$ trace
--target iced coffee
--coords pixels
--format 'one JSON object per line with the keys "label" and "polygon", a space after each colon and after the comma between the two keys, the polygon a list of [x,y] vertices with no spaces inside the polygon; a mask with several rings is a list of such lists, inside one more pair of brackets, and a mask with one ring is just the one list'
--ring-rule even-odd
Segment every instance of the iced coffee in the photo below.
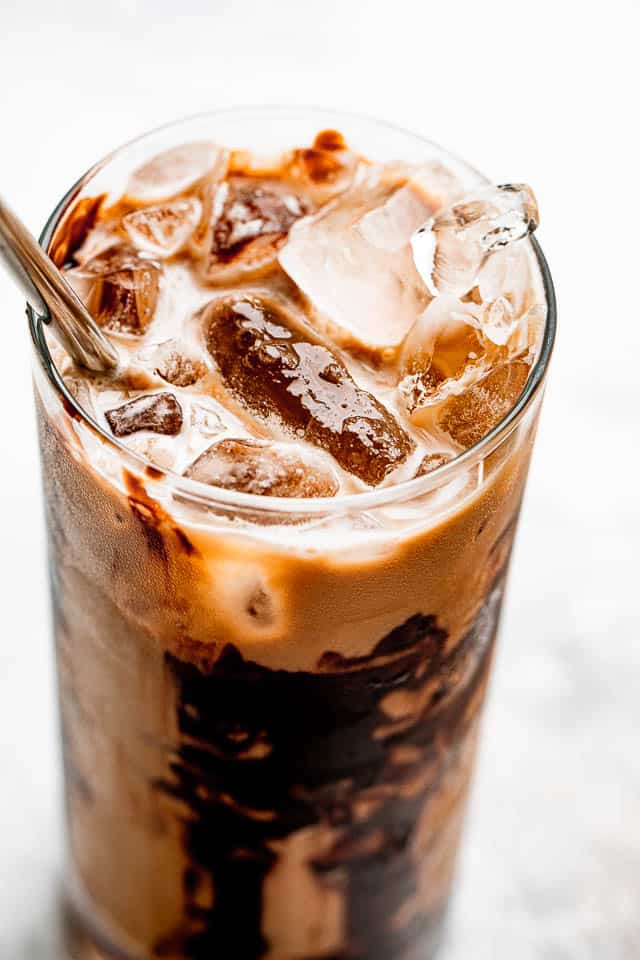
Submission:
{"label": "iced coffee", "polygon": [[446,157],[378,154],[338,123],[272,149],[225,136],[213,115],[189,139],[179,127],[160,151],[144,140],[121,153],[110,189],[99,188],[109,164],[98,168],[63,204],[46,234],[49,252],[117,348],[122,362],[109,377],[81,369],[40,329],[36,384],[46,500],[66,782],[69,952],[74,959],[417,960],[431,956],[439,940],[451,885],[509,558],[531,451],[550,336],[549,291],[531,235],[539,220],[534,196],[522,183],[494,187]]}

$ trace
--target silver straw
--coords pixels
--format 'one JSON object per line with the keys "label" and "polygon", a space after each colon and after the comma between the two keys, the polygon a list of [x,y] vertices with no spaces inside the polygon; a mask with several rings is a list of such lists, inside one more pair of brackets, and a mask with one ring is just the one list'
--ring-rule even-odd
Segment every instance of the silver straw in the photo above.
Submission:
{"label": "silver straw", "polygon": [[56,337],[77,364],[96,372],[109,372],[118,366],[119,358],[116,349],[100,330],[78,296],[55,265],[38,244],[31,233],[0,197],[0,256],[32,308],[52,329]]}

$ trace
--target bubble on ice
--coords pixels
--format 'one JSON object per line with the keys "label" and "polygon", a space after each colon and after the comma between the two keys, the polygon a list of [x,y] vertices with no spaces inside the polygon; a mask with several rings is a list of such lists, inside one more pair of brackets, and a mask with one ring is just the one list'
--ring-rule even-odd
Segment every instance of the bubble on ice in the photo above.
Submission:
{"label": "bubble on ice", "polygon": [[318,312],[316,322],[324,324],[326,331],[342,345],[376,351],[397,346],[431,297],[413,262],[410,237],[434,211],[432,203],[408,170],[370,168],[359,183],[315,214],[296,223],[278,257],[283,268],[308,297]]}
{"label": "bubble on ice", "polygon": [[130,241],[136,248],[146,251],[160,258],[167,258],[175,255],[185,247],[200,222],[202,214],[202,204],[196,197],[185,197],[159,205],[150,206],[125,215],[122,221],[122,226]]}
{"label": "bubble on ice", "polygon": [[524,184],[510,184],[497,187],[490,187],[467,194],[441,210],[416,232],[411,242],[416,266],[433,296],[444,292],[459,297],[469,292],[477,282],[480,272],[492,253],[513,244],[531,234],[537,227],[539,218],[536,200],[531,188]]}

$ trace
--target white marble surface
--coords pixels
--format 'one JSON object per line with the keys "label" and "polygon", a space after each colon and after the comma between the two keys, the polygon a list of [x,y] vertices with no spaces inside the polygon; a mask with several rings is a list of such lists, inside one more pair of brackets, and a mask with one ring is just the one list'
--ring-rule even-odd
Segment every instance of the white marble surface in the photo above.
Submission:
{"label": "white marble surface", "polygon": [[[637,304],[638,234],[636,126],[638,4],[614,0],[605,5],[501,2],[426,4],[420,0],[300,0],[217,2],[4,0],[0,8],[0,188],[35,230],[69,183],[98,156],[141,130],[184,113],[241,102],[321,103],[376,114],[417,130],[459,152],[499,181],[525,179],[536,187],[544,221],[539,234],[558,285],[561,331],[522,521],[449,939],[442,960],[633,960],[640,955],[640,772],[639,489],[640,323]],[[59,856],[59,775],[38,472],[29,380],[29,351],[20,298],[0,275],[0,314],[3,323],[0,563],[0,756],[0,960],[54,960],[48,916]]]}

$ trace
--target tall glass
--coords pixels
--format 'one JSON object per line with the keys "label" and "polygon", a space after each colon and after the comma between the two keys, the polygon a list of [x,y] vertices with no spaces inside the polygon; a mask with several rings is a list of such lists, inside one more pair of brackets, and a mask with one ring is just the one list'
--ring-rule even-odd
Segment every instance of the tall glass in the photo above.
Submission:
{"label": "tall glass", "polygon": [[[370,493],[315,500],[284,500],[220,490],[161,472],[102,432],[66,389],[51,359],[45,330],[32,315],[36,393],[44,482],[66,780],[68,947],[72,958],[288,960],[427,960],[438,944],[451,883],[510,555],[556,323],[553,292],[543,256],[533,241],[530,252],[549,311],[537,361],[519,403],[495,429],[458,459],[418,479]],[[310,111],[270,110],[215,113],[157,131],[119,150],[94,168],[63,198],[46,227],[41,242],[49,248],[69,211],[85,198],[119,188],[130,169],[172,144],[205,139],[270,151],[310,141],[319,128],[338,127],[357,150],[378,160],[444,160],[469,186],[484,182],[475,171],[417,137],[371,121]]]}

